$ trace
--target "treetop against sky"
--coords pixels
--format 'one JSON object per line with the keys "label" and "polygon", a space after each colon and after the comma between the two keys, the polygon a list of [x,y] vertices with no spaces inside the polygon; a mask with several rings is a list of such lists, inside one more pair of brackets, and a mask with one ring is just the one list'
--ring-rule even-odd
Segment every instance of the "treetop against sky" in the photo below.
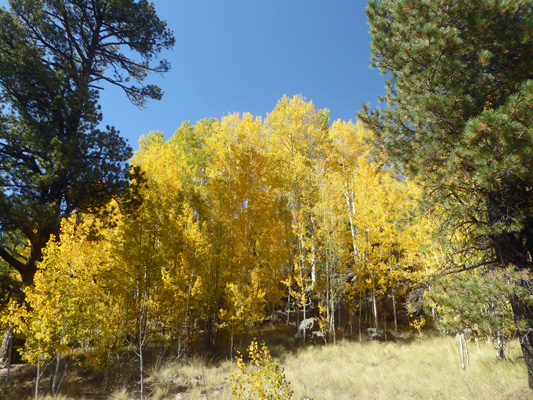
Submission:
{"label": "treetop against sky", "polygon": [[[148,83],[156,83],[165,93],[162,100],[150,102],[143,111],[130,103],[119,88],[107,87],[99,95],[104,117],[103,124],[115,126],[134,149],[138,148],[138,137],[155,130],[163,131],[166,139],[170,138],[183,121],[195,122],[204,118],[217,118],[236,112],[265,116],[285,93],[289,97],[299,94],[314,102],[317,107],[331,109],[331,119],[355,120],[355,113],[367,102],[375,105],[377,96],[384,93],[384,79],[377,70],[369,69],[370,40],[365,12],[366,1],[341,0],[333,2],[304,0],[253,2],[242,0],[192,2],[179,0],[154,0],[156,11],[174,32],[176,39],[174,50],[161,53],[160,58],[168,59],[173,67],[165,76],[149,76]],[[8,0],[0,0],[0,6],[7,6]]]}

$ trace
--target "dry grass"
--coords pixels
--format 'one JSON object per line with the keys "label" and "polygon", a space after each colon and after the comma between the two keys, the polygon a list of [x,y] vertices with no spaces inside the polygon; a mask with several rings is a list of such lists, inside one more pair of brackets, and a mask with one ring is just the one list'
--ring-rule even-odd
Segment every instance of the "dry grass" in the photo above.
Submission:
{"label": "dry grass", "polygon": [[[509,399],[527,399],[533,395],[527,388],[527,373],[522,358],[515,362],[509,361],[497,361],[492,346],[485,344],[470,344],[470,368],[467,372],[461,369],[459,356],[455,341],[451,338],[436,337],[405,344],[368,342],[364,343],[354,343],[344,342],[334,346],[325,346],[318,348],[308,348],[296,355],[287,357],[284,363],[288,379],[291,381],[296,399],[306,398],[315,399]],[[515,349],[511,351],[510,359],[515,360],[521,354],[517,344]]]}
{"label": "dry grass", "polygon": [[207,363],[203,360],[197,358],[183,361],[173,362],[167,362],[160,366],[154,366],[147,381],[148,385],[152,387],[151,395],[151,399],[159,400],[170,399],[217,399],[231,398],[231,393],[229,385],[229,376],[235,366],[229,362],[221,362],[214,366],[206,366]]}
{"label": "dry grass", "polygon": [[[410,343],[344,342],[334,345],[299,348],[298,352],[276,343],[269,347],[278,354],[294,393],[294,399],[424,399],[524,399],[533,398],[533,392],[527,388],[527,374],[518,343],[514,343],[507,361],[496,360],[494,347],[486,344],[470,344],[470,370],[465,371],[461,369],[457,345],[452,337],[429,337],[422,342],[416,340]],[[153,400],[196,399],[221,400],[231,399],[229,374],[235,370],[235,365],[228,361],[212,364],[198,358],[187,360],[156,362],[151,366],[146,380],[147,392]],[[128,390],[120,388],[108,393],[97,393],[87,396],[88,388],[83,386],[82,379],[78,375],[78,394],[70,388],[58,399],[98,399],[127,400],[139,398],[136,385],[129,385]],[[27,382],[26,395],[31,387],[31,382]],[[32,398],[7,396],[9,399]],[[0,399],[5,394],[0,392]]]}

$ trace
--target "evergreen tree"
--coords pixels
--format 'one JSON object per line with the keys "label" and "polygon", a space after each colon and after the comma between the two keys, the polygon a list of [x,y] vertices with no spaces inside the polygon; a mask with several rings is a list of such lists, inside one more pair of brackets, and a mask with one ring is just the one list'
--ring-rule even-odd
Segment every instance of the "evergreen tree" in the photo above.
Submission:
{"label": "evergreen tree", "polygon": [[[533,74],[533,4],[529,1],[505,0],[432,1],[426,0],[371,0],[367,9],[370,26],[372,54],[371,64],[389,75],[384,109],[371,110],[367,106],[358,116],[376,133],[375,146],[383,155],[394,162],[403,175],[422,177],[424,182],[426,206],[439,205],[443,224],[456,239],[453,245],[450,266],[458,270],[480,266],[502,269],[516,268],[520,278],[517,284],[529,291],[533,282],[529,275],[533,268],[533,215],[531,206],[533,182]],[[510,302],[519,326],[520,339],[529,374],[529,386],[533,388],[533,306],[527,302],[527,296],[513,295]]]}
{"label": "evergreen tree", "polygon": [[150,64],[161,50],[173,46],[174,39],[165,22],[158,18],[153,5],[144,0],[11,0],[10,9],[0,8],[0,230],[2,239],[10,232],[21,232],[32,247],[27,254],[14,253],[0,240],[0,257],[19,273],[24,283],[32,284],[36,269],[36,263],[42,259],[42,250],[52,235],[59,236],[60,220],[76,211],[94,212],[123,190],[129,181],[127,163],[132,151],[114,128],[98,129],[102,114],[98,105],[98,93],[103,83],[113,84],[123,89],[130,100],[141,107],[148,99],[161,99],[162,92],[157,86],[141,84],[149,72],[166,72],[170,66],[164,59],[156,65]]}
{"label": "evergreen tree", "polygon": [[440,330],[462,333],[469,330],[476,338],[482,339],[486,338],[495,344],[498,359],[505,358],[505,350],[516,329],[509,300],[512,295],[522,295],[516,292],[522,288],[512,284],[514,277],[508,276],[505,271],[498,270],[485,273],[476,269],[476,271],[467,271],[438,279],[434,282],[424,298],[424,308],[429,313],[431,307],[436,313],[436,325]]}

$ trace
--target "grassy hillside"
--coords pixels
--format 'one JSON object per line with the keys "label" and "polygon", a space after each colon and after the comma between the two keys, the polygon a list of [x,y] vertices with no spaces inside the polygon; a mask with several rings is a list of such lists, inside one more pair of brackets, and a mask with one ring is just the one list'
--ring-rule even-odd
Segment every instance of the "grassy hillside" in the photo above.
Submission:
{"label": "grassy hillside", "polygon": [[[524,399],[532,398],[533,394],[527,388],[527,375],[518,343],[512,343],[507,360],[498,361],[493,347],[485,343],[470,343],[470,368],[462,371],[457,344],[452,337],[425,337],[422,343],[418,340],[406,343],[349,342],[345,341],[335,345],[302,347],[298,349],[288,349],[282,344],[270,346],[271,352],[278,357],[294,392],[294,399]],[[178,361],[166,360],[153,361],[146,380],[151,399],[221,399],[231,399],[230,375],[235,369],[235,364],[229,361],[211,362],[198,358]],[[104,399],[123,400],[139,398],[133,372],[131,376],[124,375],[120,384],[115,382],[113,388],[106,392],[101,391],[102,379],[95,375],[75,374],[71,372],[59,399]],[[24,374],[20,372],[13,377],[11,387],[5,398],[33,398],[31,370]],[[41,393],[46,391],[46,380]]]}

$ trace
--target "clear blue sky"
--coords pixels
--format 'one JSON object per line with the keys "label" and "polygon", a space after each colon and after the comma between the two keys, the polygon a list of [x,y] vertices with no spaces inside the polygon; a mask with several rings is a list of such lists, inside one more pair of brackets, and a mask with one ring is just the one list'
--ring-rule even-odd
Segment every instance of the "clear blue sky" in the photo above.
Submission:
{"label": "clear blue sky", "polygon": [[[136,150],[140,136],[154,130],[162,131],[168,140],[183,121],[195,122],[207,117],[220,117],[236,112],[266,116],[284,94],[291,96],[300,94],[320,108],[328,108],[331,112],[331,119],[355,120],[355,114],[365,102],[377,105],[377,96],[385,93],[384,78],[378,71],[369,69],[369,39],[365,12],[366,0],[154,0],[155,6],[159,16],[167,21],[169,28],[174,31],[176,42],[175,48],[160,55],[171,62],[172,70],[163,76],[150,76],[147,81],[160,85],[165,93],[162,100],[149,103],[146,109],[140,110],[130,103],[119,89],[108,88],[100,94],[105,124],[114,125]],[[1,6],[7,1],[0,0]]]}

